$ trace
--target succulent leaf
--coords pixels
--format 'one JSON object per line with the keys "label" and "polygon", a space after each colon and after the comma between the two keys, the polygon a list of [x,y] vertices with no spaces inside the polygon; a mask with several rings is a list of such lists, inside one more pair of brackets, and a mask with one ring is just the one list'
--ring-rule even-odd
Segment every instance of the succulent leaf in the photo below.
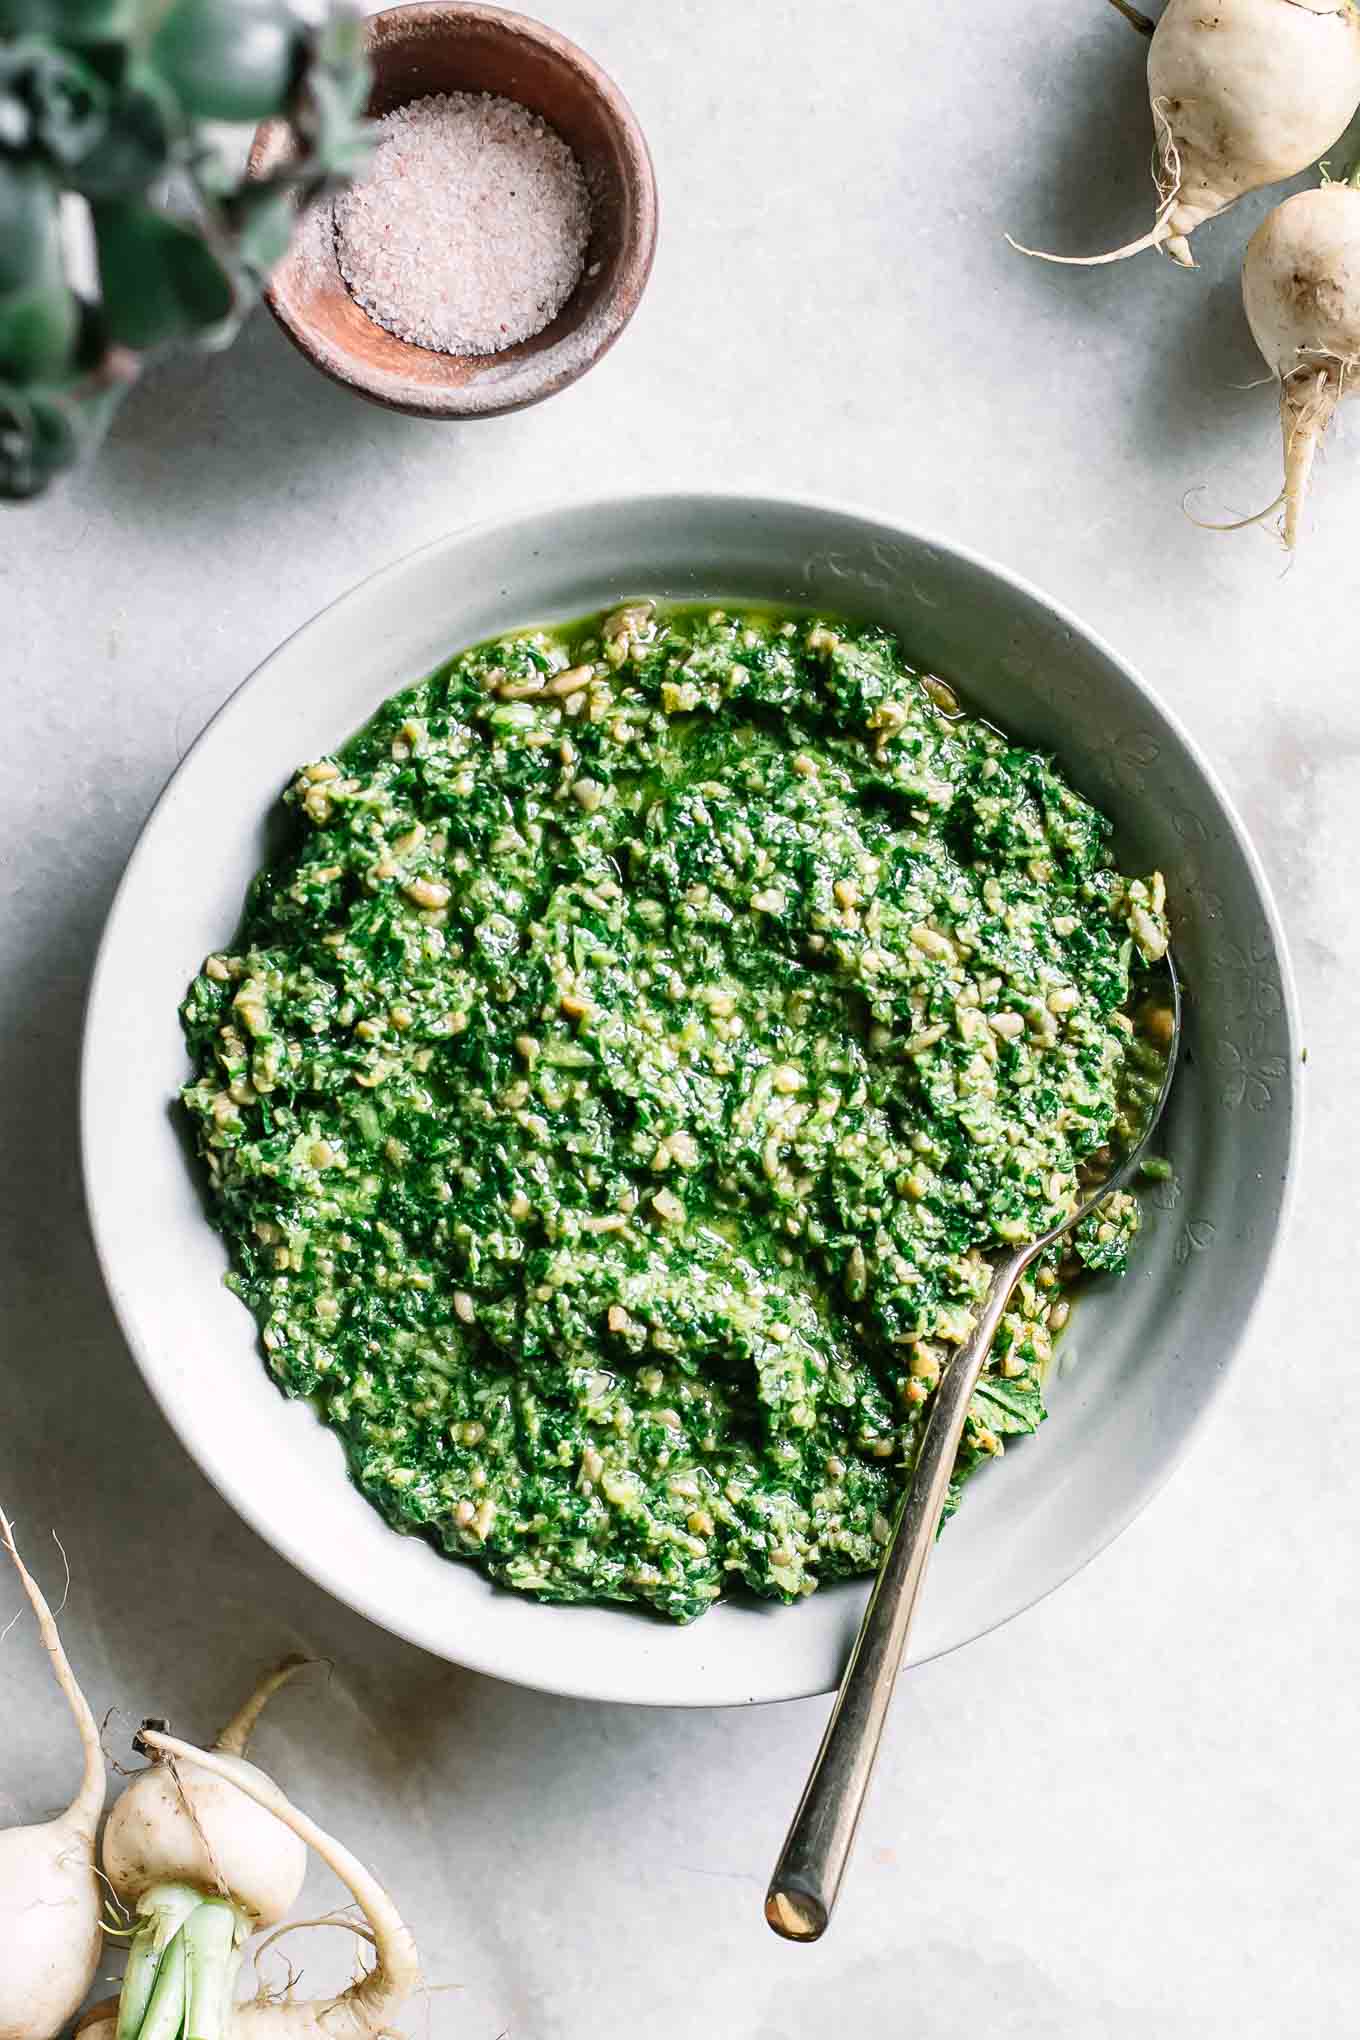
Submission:
{"label": "succulent leaf", "polygon": [[69,413],[59,397],[41,389],[26,390],[0,382],[0,499],[24,501],[42,492],[58,472],[73,463],[78,445]]}
{"label": "succulent leaf", "polygon": [[172,219],[140,201],[116,200],[94,204],[92,211],[99,261],[104,318],[111,340],[137,351],[145,351],[170,340],[201,334],[229,318],[235,306],[234,282],[215,254],[192,226]]}
{"label": "succulent leaf", "polygon": [[149,59],[190,117],[254,123],[284,111],[293,85],[300,44],[298,16],[287,0],[177,0],[161,23],[150,45]]}
{"label": "succulent leaf", "polygon": [[[137,356],[170,341],[224,344],[287,247],[299,205],[352,176],[369,154],[371,129],[364,112],[370,80],[362,20],[351,0],[0,0],[0,498],[23,500],[96,445],[137,368]],[[214,127],[281,116],[291,124],[295,146],[286,167],[257,184],[242,177],[235,154],[220,143]],[[98,259],[98,303],[86,302],[70,284],[94,291],[61,233],[63,193],[87,200]]]}
{"label": "succulent leaf", "polygon": [[45,165],[34,158],[12,158],[0,153],[0,295],[26,288],[59,282],[63,274],[59,221],[59,188]]}
{"label": "succulent leaf", "polygon": [[297,218],[297,206],[291,183],[264,182],[248,185],[228,199],[223,209],[234,239],[238,260],[258,288],[287,252]]}
{"label": "succulent leaf", "polygon": [[0,500],[25,501],[41,493],[58,474],[97,447],[136,376],[135,358],[115,351],[76,383],[55,387],[40,384],[25,388],[0,382]]}
{"label": "succulent leaf", "polygon": [[130,71],[110,108],[103,135],[69,174],[72,187],[93,200],[128,197],[143,193],[149,185],[165,174],[173,158],[181,125],[176,107],[166,88],[149,71]]}
{"label": "succulent leaf", "polygon": [[0,297],[0,379],[18,381],[59,378],[71,363],[79,326],[78,305],[73,294],[62,281],[32,286]]}
{"label": "succulent leaf", "polygon": [[365,166],[372,147],[373,124],[361,117],[366,92],[356,97],[352,78],[321,67],[309,79],[307,107],[299,112],[297,126],[308,138],[311,147],[304,166],[310,173],[305,180],[313,193],[323,185],[349,179]]}
{"label": "succulent leaf", "polygon": [[0,46],[0,147],[8,153],[23,150],[44,152],[61,166],[77,163],[102,133],[107,113],[108,90],[101,78],[77,58],[37,38],[25,37]]}
{"label": "succulent leaf", "polygon": [[150,6],[158,5],[158,0],[0,0],[0,38],[30,34],[54,37],[69,45],[127,37],[136,34]]}

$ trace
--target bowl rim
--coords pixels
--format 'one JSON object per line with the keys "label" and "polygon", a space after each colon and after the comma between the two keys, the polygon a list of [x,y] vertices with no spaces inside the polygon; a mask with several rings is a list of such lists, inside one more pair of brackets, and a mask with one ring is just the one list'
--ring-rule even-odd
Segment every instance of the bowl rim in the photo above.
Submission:
{"label": "bowl rim", "polygon": [[[459,17],[550,50],[588,82],[639,174],[636,203],[628,208],[621,243],[625,256],[613,289],[594,307],[592,336],[587,345],[570,345],[584,329],[572,328],[543,353],[522,358],[506,378],[485,385],[479,375],[464,383],[407,384],[401,396],[372,380],[362,356],[318,341],[313,330],[282,300],[279,285],[290,257],[285,255],[261,295],[284,336],[308,362],[336,386],[388,410],[434,422],[467,422],[521,411],[562,391],[588,373],[613,347],[635,315],[652,274],[659,230],[659,203],[654,164],[644,130],[624,90],[591,54],[556,28],[520,11],[483,0],[401,0],[363,17],[365,44],[370,49],[376,26],[399,18]],[[247,174],[252,179],[262,175],[272,146],[287,130],[287,121],[276,118],[259,123],[250,145]],[[489,366],[501,359],[493,355],[484,358]]]}
{"label": "bowl rim", "polygon": [[655,1680],[606,1692],[537,1664],[531,1676],[506,1668],[495,1647],[459,1637],[456,1657],[381,1605],[377,1598],[259,1509],[227,1467],[205,1465],[193,1440],[193,1427],[151,1364],[108,1247],[91,1125],[99,1049],[95,1024],[105,978],[111,968],[122,904],[150,850],[156,821],[184,767],[246,692],[264,682],[275,660],[323,618],[396,580],[420,558],[451,545],[512,536],[516,529],[563,517],[720,505],[758,514],[791,510],[876,524],[911,544],[944,553],[994,579],[1007,592],[1034,602],[1111,664],[1174,733],[1212,793],[1251,877],[1279,967],[1289,1086],[1289,1120],[1276,1223],[1262,1258],[1255,1291],[1196,1408],[1130,1497],[1054,1577],[989,1621],[909,1662],[929,1663],[992,1633],[1045,1600],[1111,1547],[1158,1495],[1186,1458],[1237,1365],[1278,1269],[1296,1203],[1304,1111],[1301,1014],[1293,964],[1277,903],[1258,850],[1217,773],[1174,711],[1105,638],[1019,572],[1003,567],[978,550],[875,508],[832,497],[777,492],[753,487],[621,491],[579,498],[551,497],[447,530],[359,579],[285,635],[227,695],[167,778],[144,820],[110,902],[89,979],[82,1018],[78,1079],[79,1156],[86,1217],[97,1261],[119,1329],[151,1396],[183,1449],[224,1500],[273,1550],[344,1605],[404,1641],[479,1674],[562,1697],[667,1707],[752,1705],[819,1696],[833,1688],[799,1682],[757,1695],[724,1689],[709,1697],[664,1688]]}

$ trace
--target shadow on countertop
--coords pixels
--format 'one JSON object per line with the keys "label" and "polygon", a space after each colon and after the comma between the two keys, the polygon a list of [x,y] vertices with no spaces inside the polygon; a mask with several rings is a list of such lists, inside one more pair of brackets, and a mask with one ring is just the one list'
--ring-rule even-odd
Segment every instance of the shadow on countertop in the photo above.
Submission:
{"label": "shadow on countertop", "polygon": [[362,400],[327,380],[287,342],[264,307],[255,308],[231,346],[209,357],[211,374],[201,351],[181,350],[152,365],[130,395],[87,481],[116,509],[178,527],[222,517],[225,502],[236,501],[246,517],[263,501],[309,494],[335,463],[366,456],[398,465],[415,438],[436,434],[450,474],[456,473],[463,427],[408,418]]}

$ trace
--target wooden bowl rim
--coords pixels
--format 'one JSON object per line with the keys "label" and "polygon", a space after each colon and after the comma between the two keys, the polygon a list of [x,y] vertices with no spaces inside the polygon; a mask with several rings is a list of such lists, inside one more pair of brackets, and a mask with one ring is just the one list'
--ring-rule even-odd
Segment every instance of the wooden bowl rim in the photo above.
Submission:
{"label": "wooden bowl rim", "polygon": [[[592,57],[560,32],[530,16],[480,0],[409,0],[364,18],[367,48],[423,41],[440,28],[476,28],[549,53],[579,78],[600,108],[624,166],[624,202],[617,241],[611,251],[617,269],[609,290],[546,345],[524,354],[517,347],[486,357],[442,357],[459,365],[458,377],[435,381],[404,377],[318,330],[290,285],[294,250],[283,260],[263,294],[283,333],[314,366],[340,386],[389,409],[424,418],[454,420],[500,415],[541,401],[579,379],[609,350],[631,319],[652,271],[658,227],[658,207],[654,168],[645,135],[624,93]],[[291,129],[278,118],[258,127],[249,155],[248,176],[265,176],[290,147]],[[439,354],[397,341],[425,366]],[[571,317],[571,300],[558,319]]]}

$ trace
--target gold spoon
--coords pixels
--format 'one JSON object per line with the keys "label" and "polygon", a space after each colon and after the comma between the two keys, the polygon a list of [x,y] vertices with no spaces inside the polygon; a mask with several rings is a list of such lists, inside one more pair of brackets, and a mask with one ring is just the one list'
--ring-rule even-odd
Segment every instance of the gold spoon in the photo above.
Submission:
{"label": "gold spoon", "polygon": [[1132,1179],[1144,1158],[1171,1091],[1180,1043],[1182,1010],[1179,982],[1170,951],[1165,956],[1172,1023],[1161,1090],[1138,1138],[1117,1166],[1060,1225],[1004,1255],[997,1263],[974,1332],[949,1365],[937,1389],[911,1483],[900,1500],[892,1532],[815,1761],[773,1873],[765,1901],[766,1922],[782,1938],[805,1943],[819,1939],[829,1923],[869,1785],[884,1723],[940,1521],[972,1395],[1015,1287],[1033,1261]]}

